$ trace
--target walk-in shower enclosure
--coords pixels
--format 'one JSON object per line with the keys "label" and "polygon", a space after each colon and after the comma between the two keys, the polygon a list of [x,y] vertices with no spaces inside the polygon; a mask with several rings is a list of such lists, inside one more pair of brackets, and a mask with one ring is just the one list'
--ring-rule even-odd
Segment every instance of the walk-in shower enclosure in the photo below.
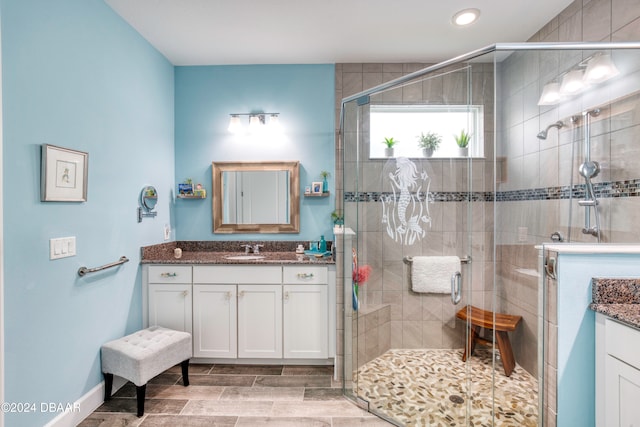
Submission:
{"label": "walk-in shower enclosure", "polygon": [[[336,203],[344,215],[344,233],[338,234],[338,271],[343,343],[339,344],[345,393],[373,413],[399,425],[555,425],[559,394],[578,391],[559,387],[556,343],[559,327],[543,271],[538,266],[538,245],[547,242],[637,242],[640,236],[624,215],[637,208],[640,178],[640,43],[600,43],[534,44],[498,44],[409,74],[342,100],[338,168],[343,184]],[[508,377],[495,341],[502,326],[477,330],[485,339],[463,363],[462,354],[469,341],[471,308],[520,318],[515,330],[507,332],[517,367]],[[426,262],[433,270],[418,271]]]}

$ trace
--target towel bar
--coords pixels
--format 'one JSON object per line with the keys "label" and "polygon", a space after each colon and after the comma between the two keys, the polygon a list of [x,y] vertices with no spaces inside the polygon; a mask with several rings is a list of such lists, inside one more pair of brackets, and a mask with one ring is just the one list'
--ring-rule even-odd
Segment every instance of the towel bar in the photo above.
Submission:
{"label": "towel bar", "polygon": [[[472,260],[471,257],[472,256],[468,256],[464,258],[459,259],[462,264],[470,264]],[[408,265],[409,265],[413,262],[413,258],[409,256],[405,256],[403,259],[403,262]]]}
{"label": "towel bar", "polygon": [[112,263],[106,264],[102,266],[94,268],[80,267],[77,273],[81,277],[82,277],[89,273],[91,273],[99,271],[117,266],[125,263],[129,261],[129,259],[125,256],[121,256],[119,260]]}

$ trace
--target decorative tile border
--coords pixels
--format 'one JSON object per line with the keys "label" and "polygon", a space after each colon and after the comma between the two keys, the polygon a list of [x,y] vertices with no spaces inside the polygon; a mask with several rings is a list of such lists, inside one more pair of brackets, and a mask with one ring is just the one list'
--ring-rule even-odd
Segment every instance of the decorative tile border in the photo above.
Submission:
{"label": "decorative tile border", "polygon": [[[577,199],[584,199],[586,188],[585,184],[571,186],[563,186],[506,191],[490,192],[439,192],[419,193],[419,200],[424,200],[428,197],[430,202],[447,202],[482,201],[487,202],[496,201],[500,202],[515,201],[546,200],[559,200],[572,198]],[[640,197],[640,179],[633,180],[594,183],[594,191],[597,198]],[[344,192],[344,202],[378,202],[388,198],[399,200],[399,194],[390,192],[363,192],[359,193]]]}

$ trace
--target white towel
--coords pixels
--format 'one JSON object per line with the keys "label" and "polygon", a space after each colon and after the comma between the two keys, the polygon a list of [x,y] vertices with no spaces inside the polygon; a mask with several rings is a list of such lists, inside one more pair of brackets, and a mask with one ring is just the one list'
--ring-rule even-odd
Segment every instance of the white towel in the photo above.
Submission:
{"label": "white towel", "polygon": [[455,256],[413,256],[411,276],[412,290],[418,293],[451,293],[451,279],[453,275],[461,270],[461,262],[459,257]]}

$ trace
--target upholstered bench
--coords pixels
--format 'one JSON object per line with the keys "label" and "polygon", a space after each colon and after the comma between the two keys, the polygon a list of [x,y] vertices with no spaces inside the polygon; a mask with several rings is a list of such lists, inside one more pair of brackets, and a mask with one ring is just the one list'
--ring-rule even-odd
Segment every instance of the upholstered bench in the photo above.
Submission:
{"label": "upholstered bench", "polygon": [[154,326],[106,343],[101,347],[102,365],[102,370],[105,380],[105,401],[110,401],[114,374],[132,382],[136,386],[137,404],[137,416],[141,417],[144,413],[144,404],[146,388],[146,383],[151,379],[176,364],[181,363],[183,382],[184,387],[189,385],[188,374],[189,360],[192,356],[191,334]]}

